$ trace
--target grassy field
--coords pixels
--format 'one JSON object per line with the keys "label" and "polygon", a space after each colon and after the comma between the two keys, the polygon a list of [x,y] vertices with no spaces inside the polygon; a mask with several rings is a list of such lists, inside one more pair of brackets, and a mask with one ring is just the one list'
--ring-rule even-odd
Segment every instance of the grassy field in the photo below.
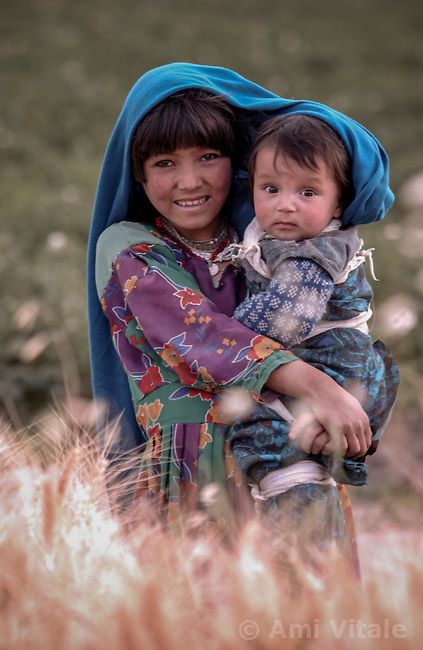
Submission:
{"label": "grassy field", "polygon": [[[359,526],[359,544],[363,577],[360,583],[334,547],[326,548],[324,554],[305,544],[314,515],[304,518],[299,531],[290,531],[285,521],[283,531],[251,519],[238,534],[222,543],[222,529],[207,518],[213,510],[210,489],[204,496],[206,508],[185,519],[185,526],[167,533],[143,507],[124,522],[112,517],[105,498],[105,461],[91,445],[77,437],[63,418],[50,418],[39,431],[42,438],[36,454],[37,436],[23,444],[11,433],[0,432],[0,512],[2,527],[0,550],[0,647],[5,650],[181,650],[187,648],[211,650],[276,650],[280,648],[332,650],[418,650],[422,641],[421,604],[423,585],[421,530],[403,527],[394,529],[386,520],[377,530]],[[378,512],[371,510],[372,524]]]}
{"label": "grassy field", "polygon": [[2,18],[0,55],[2,64],[0,136],[1,180],[0,282],[3,314],[0,323],[0,386],[4,411],[19,427],[55,399],[62,399],[66,391],[85,397],[90,395],[87,355],[84,274],[86,241],[99,168],[109,134],[129,88],[146,69],[175,59],[230,67],[284,96],[324,101],[360,120],[380,138],[391,157],[392,185],[399,198],[384,223],[362,229],[367,244],[375,246],[377,317],[373,334],[383,336],[401,363],[403,381],[396,427],[413,447],[421,431],[422,345],[421,328],[423,279],[420,269],[422,252],[422,186],[418,202],[405,184],[412,176],[423,171],[422,71],[423,67],[423,7],[419,0],[320,0],[284,0],[278,3],[267,0],[211,0],[205,4],[188,0],[122,1],[103,0],[16,0]]}

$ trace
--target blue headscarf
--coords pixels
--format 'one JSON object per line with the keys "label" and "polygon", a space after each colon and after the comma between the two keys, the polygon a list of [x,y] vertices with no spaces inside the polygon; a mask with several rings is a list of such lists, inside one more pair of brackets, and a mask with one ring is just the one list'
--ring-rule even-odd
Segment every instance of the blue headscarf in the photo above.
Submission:
{"label": "blue headscarf", "polygon": [[[341,136],[352,163],[352,179],[355,195],[343,214],[342,221],[345,226],[364,224],[381,220],[393,203],[393,195],[389,187],[389,168],[387,155],[375,137],[356,121],[320,103],[300,100],[284,99],[226,68],[183,63],[173,63],[150,70],[138,80],[128,95],[107,147],[100,175],[93,213],[88,248],[88,297],[90,353],[94,398],[106,400],[113,416],[123,411],[126,420],[122,425],[121,450],[129,450],[142,442],[142,436],[134,417],[127,379],[113,346],[108,322],[102,312],[95,285],[95,258],[97,239],[110,224],[127,219],[131,196],[134,192],[134,184],[131,173],[131,149],[134,132],[140,120],[155,106],[170,95],[187,88],[200,88],[225,97],[229,104],[262,116],[274,117],[279,114],[303,114],[318,118],[328,123]],[[242,232],[252,215],[252,208],[246,196],[242,203],[235,206],[231,221]]]}

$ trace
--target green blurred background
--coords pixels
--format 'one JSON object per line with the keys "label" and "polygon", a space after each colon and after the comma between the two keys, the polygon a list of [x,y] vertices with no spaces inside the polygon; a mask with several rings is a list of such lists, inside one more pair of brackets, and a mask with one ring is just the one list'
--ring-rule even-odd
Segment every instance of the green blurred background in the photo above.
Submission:
{"label": "green blurred background", "polygon": [[423,4],[418,0],[211,0],[202,3],[191,0],[25,0],[15,0],[2,15],[0,54],[2,66],[0,135],[1,187],[0,279],[2,299],[0,330],[0,381],[3,415],[15,424],[26,424],[67,391],[88,398],[90,393],[87,353],[84,274],[86,242],[98,173],[107,140],[126,94],[138,77],[151,67],[175,60],[227,66],[283,96],[323,101],[363,122],[382,142],[390,155],[392,185],[398,200],[384,222],[360,230],[368,245],[375,246],[374,260],[379,283],[374,283],[377,308],[373,334],[386,340],[401,364],[402,382],[398,407],[387,437],[387,449],[409,450],[399,484],[409,472],[407,462],[420,456],[423,412],[423,383],[421,326],[423,285],[421,263],[423,249],[423,127]]}

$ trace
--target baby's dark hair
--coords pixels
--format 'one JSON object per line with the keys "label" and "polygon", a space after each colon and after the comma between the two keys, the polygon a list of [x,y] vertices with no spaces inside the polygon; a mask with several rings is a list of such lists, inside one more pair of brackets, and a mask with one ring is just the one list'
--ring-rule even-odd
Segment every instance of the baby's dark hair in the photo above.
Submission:
{"label": "baby's dark hair", "polygon": [[142,119],[136,130],[132,147],[132,158],[133,174],[136,181],[141,182],[145,181],[144,170],[144,163],[149,156],[173,151],[177,149],[199,146],[204,146],[216,149],[236,163],[239,157],[243,155],[242,141],[238,136],[237,120],[234,109],[225,100],[222,96],[217,96],[198,88],[190,88],[171,95],[156,106]]}
{"label": "baby's dark hair", "polygon": [[317,118],[305,115],[292,114],[276,117],[264,123],[258,131],[252,147],[249,164],[249,174],[251,187],[253,182],[255,163],[258,152],[265,147],[275,148],[275,163],[279,156],[285,156],[294,161],[299,165],[315,171],[318,166],[318,158],[322,159],[332,173],[339,186],[341,193],[340,202],[343,210],[353,198],[353,191],[351,175],[351,165],[349,157],[341,139],[335,131],[325,122]]}

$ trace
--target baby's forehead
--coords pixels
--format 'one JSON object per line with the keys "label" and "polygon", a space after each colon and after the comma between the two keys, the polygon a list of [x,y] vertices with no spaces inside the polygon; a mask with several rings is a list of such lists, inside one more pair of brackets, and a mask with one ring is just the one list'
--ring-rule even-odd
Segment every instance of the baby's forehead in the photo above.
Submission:
{"label": "baby's forehead", "polygon": [[254,173],[259,176],[262,174],[278,174],[289,173],[300,176],[302,178],[319,178],[322,174],[334,176],[333,172],[324,160],[322,156],[316,155],[312,157],[296,157],[275,146],[267,145],[257,151],[254,162]]}

